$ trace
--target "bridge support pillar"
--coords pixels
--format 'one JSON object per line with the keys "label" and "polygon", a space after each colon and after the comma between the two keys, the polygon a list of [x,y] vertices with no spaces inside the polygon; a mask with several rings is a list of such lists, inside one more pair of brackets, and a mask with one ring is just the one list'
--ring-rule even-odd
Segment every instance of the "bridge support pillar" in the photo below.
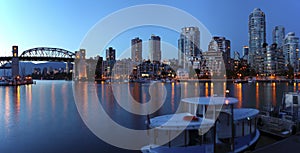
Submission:
{"label": "bridge support pillar", "polygon": [[12,68],[11,66],[12,70],[12,77],[20,76],[19,75],[19,63],[18,50],[18,46],[12,46],[12,55],[13,53],[12,62]]}
{"label": "bridge support pillar", "polygon": [[69,74],[70,72],[70,62],[68,62],[70,61],[66,62],[66,73]]}

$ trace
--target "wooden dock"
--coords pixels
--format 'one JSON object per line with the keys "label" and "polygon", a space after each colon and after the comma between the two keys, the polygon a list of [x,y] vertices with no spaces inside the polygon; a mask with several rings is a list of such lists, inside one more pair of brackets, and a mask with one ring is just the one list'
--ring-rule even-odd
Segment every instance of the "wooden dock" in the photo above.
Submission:
{"label": "wooden dock", "polygon": [[256,149],[253,153],[299,153],[300,149],[300,133],[297,134],[292,136],[291,136],[287,138],[274,143],[264,147]]}

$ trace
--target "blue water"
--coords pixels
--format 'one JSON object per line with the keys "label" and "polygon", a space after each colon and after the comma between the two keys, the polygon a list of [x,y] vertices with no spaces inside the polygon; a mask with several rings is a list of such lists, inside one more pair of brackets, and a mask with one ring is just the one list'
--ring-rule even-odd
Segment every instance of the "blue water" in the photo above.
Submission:
{"label": "blue water", "polygon": [[[71,81],[37,81],[37,85],[29,85],[17,87],[0,87],[0,153],[13,153],[17,152],[28,153],[47,153],[68,152],[72,153],[81,152],[139,152],[118,148],[110,145],[100,139],[89,130],[82,120],[77,110],[75,103]],[[167,91],[165,102],[161,108],[150,116],[153,116],[172,113],[176,111],[181,98],[195,96],[208,96],[220,92],[224,89],[230,89],[229,95],[238,98],[240,101],[236,107],[245,107],[260,108],[268,103],[275,105],[281,103],[282,93],[285,91],[297,91],[300,84],[276,83],[229,84],[217,83],[212,84],[208,83],[171,83],[167,84],[161,84]],[[145,124],[146,116],[133,114],[128,112],[117,103],[113,93],[111,84],[99,84],[95,86],[100,103],[111,118],[119,124],[127,128],[140,130],[146,128]],[[135,100],[141,103],[145,103],[151,99],[149,92],[149,88],[150,84],[135,84],[124,84],[130,88],[131,94]],[[87,83],[83,83],[82,87],[88,87]]]}

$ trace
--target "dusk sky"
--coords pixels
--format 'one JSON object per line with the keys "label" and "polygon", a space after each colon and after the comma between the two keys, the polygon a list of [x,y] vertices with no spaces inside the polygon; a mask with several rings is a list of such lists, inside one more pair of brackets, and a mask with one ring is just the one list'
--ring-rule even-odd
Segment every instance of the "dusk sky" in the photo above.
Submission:
{"label": "dusk sky", "polygon": [[[271,1],[255,0],[248,1],[244,0],[195,0],[183,1],[175,0],[169,1],[153,0],[149,1],[145,0],[117,1],[118,0],[102,1],[98,0],[92,1],[77,1],[67,0],[63,1],[57,0],[48,1],[44,0],[29,0],[25,1],[13,0],[0,0],[0,56],[7,56],[11,55],[11,45],[19,45],[19,54],[25,50],[36,47],[56,47],[65,49],[71,51],[79,50],[81,42],[90,29],[98,22],[110,14],[121,9],[135,5],[150,4],[155,4],[168,5],[185,11],[198,19],[210,32],[214,36],[223,36],[230,40],[232,48],[231,52],[236,51],[241,52],[243,46],[248,44],[248,17],[255,7],[260,8],[266,14],[267,26],[267,43],[272,44],[271,36],[273,27],[277,25],[283,25],[286,29],[286,33],[291,32],[295,32],[297,36],[300,36],[300,20],[299,16],[300,4],[298,0]],[[158,28],[149,27],[141,30],[137,29],[126,33],[118,39],[118,43],[113,41],[107,46],[113,46],[117,51],[117,56],[119,56],[121,50],[124,50],[130,47],[130,40],[135,37],[140,37],[145,41],[149,39],[151,34],[155,34],[161,36],[162,40],[167,42],[176,47],[179,34],[171,31],[163,32]],[[100,53],[103,46],[99,46],[99,51],[88,52],[87,56],[94,56],[99,52]],[[169,55],[163,54],[164,58],[177,58],[177,53]],[[208,44],[201,44],[201,48],[205,51]],[[113,24],[121,24],[127,20],[125,19]],[[145,53],[149,48],[144,48]]]}

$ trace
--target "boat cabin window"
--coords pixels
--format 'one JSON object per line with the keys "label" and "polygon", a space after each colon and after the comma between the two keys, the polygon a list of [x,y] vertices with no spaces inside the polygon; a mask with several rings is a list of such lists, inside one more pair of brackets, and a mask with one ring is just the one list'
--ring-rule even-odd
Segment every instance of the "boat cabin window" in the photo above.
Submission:
{"label": "boat cabin window", "polygon": [[[192,130],[186,130],[184,131],[172,140],[170,141],[166,144],[163,146],[174,147],[179,147],[192,146],[208,144],[212,144],[214,143],[213,138],[214,140],[213,129],[212,127],[211,129],[204,133],[201,132],[201,130],[196,130],[198,129]],[[170,130],[169,132],[171,132]]]}
{"label": "boat cabin window", "polygon": [[293,104],[298,104],[298,96],[293,96]]}

